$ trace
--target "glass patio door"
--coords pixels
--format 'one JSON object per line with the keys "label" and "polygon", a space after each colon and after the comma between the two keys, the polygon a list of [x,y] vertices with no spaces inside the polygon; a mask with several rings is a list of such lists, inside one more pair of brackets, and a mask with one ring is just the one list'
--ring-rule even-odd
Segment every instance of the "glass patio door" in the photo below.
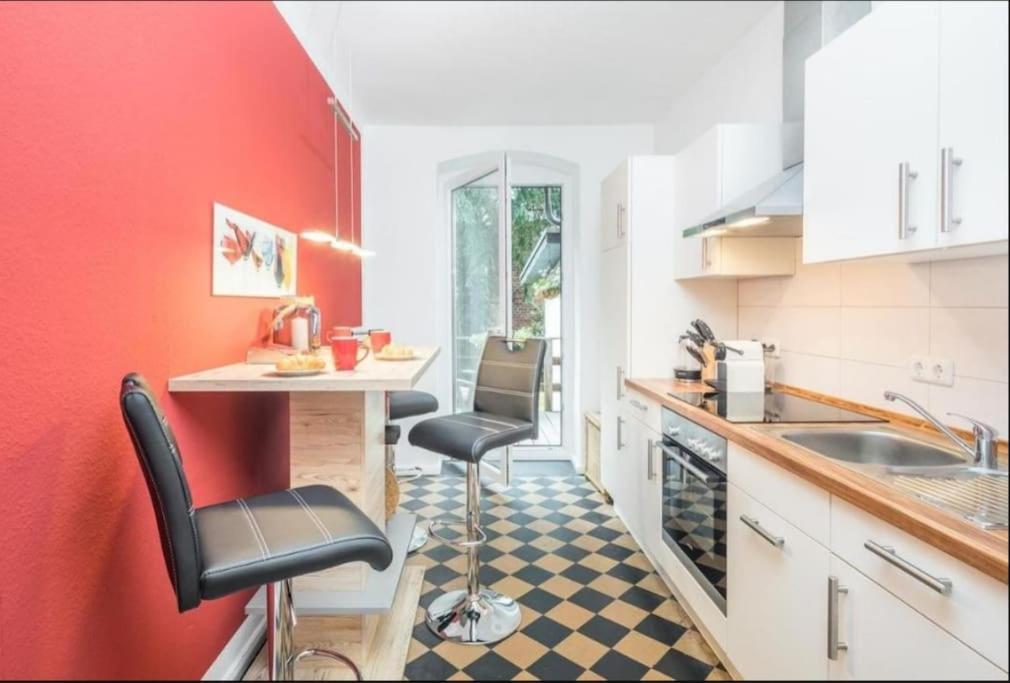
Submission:
{"label": "glass patio door", "polygon": [[[452,360],[453,412],[471,411],[477,371],[485,341],[489,333],[505,334],[509,328],[508,295],[508,231],[500,228],[509,224],[509,204],[506,159],[503,154],[498,164],[457,178],[451,185],[450,202],[452,253]],[[507,486],[509,474],[508,449],[495,449],[482,459],[482,474]]]}

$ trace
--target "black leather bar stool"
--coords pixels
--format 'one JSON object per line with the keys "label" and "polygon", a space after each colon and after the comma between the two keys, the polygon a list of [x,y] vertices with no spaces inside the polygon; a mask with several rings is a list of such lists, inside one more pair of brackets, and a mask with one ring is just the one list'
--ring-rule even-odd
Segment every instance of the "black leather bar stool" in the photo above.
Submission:
{"label": "black leather bar stool", "polygon": [[425,420],[416,425],[409,434],[409,443],[467,463],[466,541],[458,541],[441,536],[438,530],[461,522],[432,521],[430,533],[442,541],[467,550],[467,585],[465,589],[449,592],[433,601],[426,611],[426,623],[435,634],[444,639],[466,644],[487,644],[499,641],[517,630],[521,620],[520,608],[513,599],[479,585],[479,548],[487,538],[480,525],[480,488],[479,463],[488,451],[538,437],[539,393],[547,342],[538,338],[516,341],[493,335],[487,339],[478,370],[474,394],[473,411]]}
{"label": "black leather bar stool", "polygon": [[[439,405],[437,399],[429,393],[415,390],[388,391],[388,420],[397,420],[438,411]],[[387,424],[385,432],[386,456],[387,467],[391,468],[398,479],[408,481],[421,475],[420,468],[405,469],[397,467],[395,461],[395,447],[401,437],[401,429],[399,425]],[[418,524],[414,528],[413,534],[408,547],[408,553],[414,553],[426,544],[429,538],[426,526]]]}
{"label": "black leather bar stool", "polygon": [[120,396],[121,410],[142,468],[155,511],[163,552],[180,613],[195,608],[204,600],[218,598],[241,590],[265,585],[267,590],[267,650],[270,680],[293,680],[295,663],[308,656],[325,656],[344,663],[362,680],[357,666],[343,654],[316,648],[293,653],[294,614],[291,578],[351,562],[364,561],[378,571],[390,566],[393,554],[386,536],[345,495],[330,487],[315,484],[194,509],[175,437],[143,377],[132,373],[123,378]]}

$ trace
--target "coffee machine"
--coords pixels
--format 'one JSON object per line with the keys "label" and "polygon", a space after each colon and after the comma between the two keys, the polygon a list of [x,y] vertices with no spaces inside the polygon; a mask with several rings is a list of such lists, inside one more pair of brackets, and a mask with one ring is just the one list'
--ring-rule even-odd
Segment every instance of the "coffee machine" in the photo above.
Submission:
{"label": "coffee machine", "polygon": [[746,340],[732,340],[721,342],[715,342],[716,373],[714,378],[706,381],[718,391],[729,393],[763,393],[765,389],[765,373],[764,350],[761,342]]}

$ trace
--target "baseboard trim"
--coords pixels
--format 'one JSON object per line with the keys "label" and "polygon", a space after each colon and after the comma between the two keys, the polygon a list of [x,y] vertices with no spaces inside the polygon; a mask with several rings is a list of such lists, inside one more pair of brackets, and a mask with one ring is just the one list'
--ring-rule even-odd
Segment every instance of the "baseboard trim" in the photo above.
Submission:
{"label": "baseboard trim", "polygon": [[226,680],[235,681],[241,679],[257,655],[266,638],[266,619],[262,616],[247,616],[203,676],[202,680]]}

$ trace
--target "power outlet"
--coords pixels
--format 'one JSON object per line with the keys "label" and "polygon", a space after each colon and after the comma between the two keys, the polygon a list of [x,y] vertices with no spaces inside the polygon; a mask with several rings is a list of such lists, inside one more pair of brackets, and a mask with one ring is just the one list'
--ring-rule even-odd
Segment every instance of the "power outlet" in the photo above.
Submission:
{"label": "power outlet", "polygon": [[910,369],[910,374],[913,381],[944,386],[952,386],[954,382],[954,360],[933,358],[922,356],[915,356],[911,358]]}
{"label": "power outlet", "polygon": [[769,338],[767,339],[762,339],[761,342],[765,352],[765,356],[769,358],[781,358],[781,347],[779,339]]}

